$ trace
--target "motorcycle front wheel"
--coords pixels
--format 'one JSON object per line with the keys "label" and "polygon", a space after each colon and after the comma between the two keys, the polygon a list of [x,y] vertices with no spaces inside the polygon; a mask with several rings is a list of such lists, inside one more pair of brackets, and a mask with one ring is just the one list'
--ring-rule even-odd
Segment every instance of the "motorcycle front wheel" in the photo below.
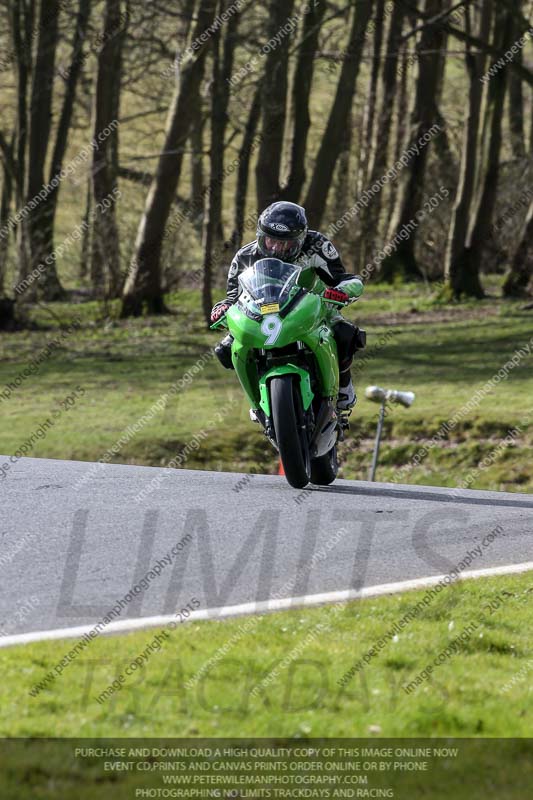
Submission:
{"label": "motorcycle front wheel", "polygon": [[300,393],[295,377],[288,375],[282,375],[271,379],[270,384],[271,410],[275,434],[281,460],[288,483],[294,488],[300,489],[305,487],[309,482],[311,477],[311,462],[302,402]]}

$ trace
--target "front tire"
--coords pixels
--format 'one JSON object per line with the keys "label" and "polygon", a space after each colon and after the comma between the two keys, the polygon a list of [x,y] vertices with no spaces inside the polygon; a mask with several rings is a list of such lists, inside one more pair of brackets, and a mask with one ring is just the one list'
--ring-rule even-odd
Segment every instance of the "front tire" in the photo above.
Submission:
{"label": "front tire", "polygon": [[336,444],[327,454],[311,460],[311,481],[314,485],[325,486],[330,485],[337,478],[338,468],[337,449]]}
{"label": "front tire", "polygon": [[281,460],[288,483],[294,488],[302,489],[309,483],[311,475],[311,462],[303,409],[300,393],[294,379],[291,375],[283,375],[271,379],[270,384],[271,411],[276,438]]}

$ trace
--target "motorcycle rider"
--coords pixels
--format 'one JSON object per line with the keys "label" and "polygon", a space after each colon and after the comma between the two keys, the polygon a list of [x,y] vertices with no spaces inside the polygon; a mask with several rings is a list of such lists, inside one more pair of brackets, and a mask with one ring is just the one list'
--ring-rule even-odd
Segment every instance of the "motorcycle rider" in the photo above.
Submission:
{"label": "motorcycle rider", "polygon": [[[305,210],[293,202],[280,201],[272,204],[262,212],[258,221],[256,239],[239,250],[234,257],[228,274],[226,299],[216,303],[211,312],[211,323],[218,321],[237,300],[239,293],[238,277],[241,272],[261,259],[271,257],[300,266],[302,270],[298,283],[306,289],[321,291],[320,281],[328,287],[324,293],[324,298],[345,302],[356,300],[363,292],[363,283],[358,276],[347,274],[340,257],[332,242],[320,232],[309,230]],[[340,313],[335,313],[332,328],[338,351],[340,379],[337,410],[349,413],[357,400],[351,377],[350,369],[355,351],[364,347],[364,333],[342,317]],[[214,350],[224,368],[233,369],[231,358],[232,335],[227,335]]]}

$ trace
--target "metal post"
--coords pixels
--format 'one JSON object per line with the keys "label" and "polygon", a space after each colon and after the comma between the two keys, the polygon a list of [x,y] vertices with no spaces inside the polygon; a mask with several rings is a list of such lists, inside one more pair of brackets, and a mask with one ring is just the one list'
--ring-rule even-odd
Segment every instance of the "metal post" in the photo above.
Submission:
{"label": "metal post", "polygon": [[377,431],[373,456],[373,459],[371,468],[370,481],[375,481],[375,477],[378,461],[380,445],[385,415],[385,408],[387,400],[386,397],[382,402],[379,415]]}

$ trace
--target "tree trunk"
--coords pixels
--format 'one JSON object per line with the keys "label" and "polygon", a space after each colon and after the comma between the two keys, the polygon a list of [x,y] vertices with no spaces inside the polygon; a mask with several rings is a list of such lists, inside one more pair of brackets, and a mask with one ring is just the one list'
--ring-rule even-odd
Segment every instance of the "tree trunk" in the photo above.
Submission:
{"label": "tree trunk", "polygon": [[66,76],[65,94],[59,119],[55,143],[51,162],[49,182],[51,189],[48,195],[42,203],[41,228],[41,233],[43,244],[44,260],[39,267],[42,272],[40,289],[46,298],[54,299],[57,289],[58,281],[54,255],[54,230],[60,186],[59,180],[64,161],[72,119],[77,88],[83,63],[83,44],[86,38],[90,13],[91,0],[79,0],[75,32],[73,37],[71,63]]}
{"label": "tree trunk", "polygon": [[116,199],[118,195],[118,166],[117,162],[119,105],[120,101],[122,33],[116,34],[121,25],[121,0],[106,0],[102,39],[103,43],[98,55],[98,67],[94,105],[94,123],[93,136],[95,143],[92,167],[92,177],[94,201],[91,259],[91,280],[96,296],[105,297],[119,297],[121,290],[120,251],[119,234],[116,216]]}
{"label": "tree trunk", "polygon": [[0,296],[0,331],[5,331],[14,330],[16,326],[15,307],[15,301],[9,298]]}
{"label": "tree trunk", "polygon": [[376,105],[381,63],[381,52],[383,37],[385,0],[377,0],[375,14],[375,23],[373,43],[373,54],[369,89],[365,105],[363,128],[359,148],[359,157],[358,161],[356,191],[358,197],[366,187],[372,158],[372,151],[374,140],[374,124],[376,113]]}
{"label": "tree trunk", "polygon": [[448,35],[446,31],[443,36],[442,49],[442,53],[439,59],[439,74],[435,99],[435,120],[441,129],[439,134],[435,141],[435,152],[441,163],[443,178],[451,185],[457,185],[457,179],[458,169],[446,127],[446,120],[440,109],[440,106],[443,94],[446,64],[446,54],[448,42]]}
{"label": "tree trunk", "polygon": [[[177,85],[169,112],[164,145],[148,195],[138,230],[134,254],[123,293],[122,316],[140,315],[145,308],[152,313],[164,313],[165,308],[161,283],[161,254],[166,224],[175,196],[181,171],[184,147],[190,132],[191,118],[189,111],[192,103],[196,102],[203,73],[207,49],[210,45],[209,40],[200,44],[188,60],[180,65]],[[192,40],[199,39],[213,21],[216,5],[215,0],[199,0],[199,7]]]}
{"label": "tree trunk", "polygon": [[[59,35],[58,25],[59,11],[59,0],[51,0],[40,4],[39,31],[36,60],[33,75],[31,94],[28,161],[28,173],[26,199],[28,204],[39,195],[45,184],[45,167],[52,117],[53,84],[55,69],[55,58]],[[47,218],[46,201],[38,200],[34,208],[30,211],[27,221],[29,238],[30,270],[38,269],[39,277],[34,285],[42,296],[48,300],[58,300],[63,298],[64,294],[58,278],[55,263],[45,267],[43,263],[46,256],[46,234]]]}
{"label": "tree trunk", "polygon": [[32,66],[32,34],[34,26],[34,7],[32,3],[27,7],[23,0],[13,0],[12,12],[13,47],[15,55],[17,111],[16,124],[16,142],[14,152],[14,158],[17,170],[15,182],[15,199],[17,207],[22,206],[25,200],[26,170],[28,130],[28,109],[27,97]]}
{"label": "tree trunk", "polygon": [[[271,203],[279,199],[281,195],[280,176],[285,130],[288,84],[288,64],[291,36],[285,33],[277,46],[271,47],[265,59],[262,96],[262,122],[263,132],[269,131],[268,135],[263,136],[260,143],[256,167],[256,187],[258,208],[263,209]],[[270,22],[267,34],[267,41],[279,35],[284,27],[289,26],[295,0],[270,0]]]}
{"label": "tree trunk", "polygon": [[204,166],[203,162],[204,158],[203,152],[204,144],[204,139],[203,135],[205,123],[205,118],[203,109],[201,103],[197,103],[191,110],[192,120],[191,138],[190,138],[192,150],[191,163],[191,207],[198,212],[191,218],[191,222],[199,234],[201,233],[203,217],[205,188],[204,183]]}
{"label": "tree trunk", "polygon": [[[395,163],[399,158],[402,151],[405,138],[408,118],[409,104],[409,75],[408,54],[405,48],[402,53],[401,62],[401,75],[396,106],[398,119],[395,139],[394,156]],[[377,129],[379,136],[379,126]]]}
{"label": "tree trunk", "polygon": [[[13,45],[15,56],[17,109],[16,116],[16,141],[14,150],[16,170],[15,183],[15,205],[20,209],[25,203],[26,169],[28,133],[28,107],[27,98],[32,67],[32,46],[34,23],[34,3],[26,6],[23,0],[14,0],[12,8],[12,19]],[[18,225],[15,232],[19,271],[19,277],[24,279],[30,270],[30,259],[28,239],[28,227],[27,222],[24,218]]]}
{"label": "tree trunk", "polygon": [[[11,203],[12,189],[12,176],[8,168],[4,163],[3,172],[3,179],[0,203],[0,230],[2,230],[8,221]],[[9,236],[6,235],[0,238],[0,297],[2,297],[4,292],[7,260],[9,245]]]}
{"label": "tree trunk", "polygon": [[[456,269],[450,274],[450,279],[453,296],[457,298],[464,296],[479,298],[485,296],[480,279],[480,270],[485,244],[489,237],[491,223],[497,197],[502,139],[502,125],[508,74],[508,68],[504,67],[491,77],[488,87],[482,142],[481,158],[479,163],[480,189],[467,236],[466,244],[459,255]],[[494,35],[494,46],[504,51],[512,45],[514,32],[513,15],[497,5],[495,14]]]}
{"label": "tree trunk", "polygon": [[[530,123],[529,142],[529,152],[533,154],[533,111],[530,118]],[[532,96],[533,94],[533,88],[532,90]]]}
{"label": "tree trunk", "polygon": [[364,44],[365,34],[372,10],[372,0],[361,0],[357,4],[353,3],[353,16],[346,56],[344,58],[333,104],[315,162],[315,167],[304,205],[311,226],[316,228],[320,226],[324,212],[336,162],[341,151],[344,129],[348,125]]}
{"label": "tree trunk", "polygon": [[[368,169],[368,183],[365,189],[375,184],[387,171],[389,147],[393,123],[393,113],[396,95],[400,46],[400,40],[405,13],[405,9],[401,3],[394,2],[388,33],[386,49],[382,73],[382,97],[371,150],[371,162]],[[376,233],[379,227],[380,211],[382,198],[380,193],[373,197],[368,206],[364,208],[360,218],[359,226],[361,233],[362,252],[360,256],[361,263],[366,264],[366,254],[376,238]],[[404,73],[401,81],[407,81],[407,77]]]}
{"label": "tree trunk", "polygon": [[[366,188],[371,170],[374,157],[373,148],[377,145],[375,128],[379,83],[382,66],[381,53],[383,41],[384,25],[385,0],[378,0],[374,17],[375,21],[373,44],[372,64],[370,79],[370,86],[365,106],[363,126],[358,152],[358,159],[356,177],[356,195],[358,198]],[[365,263],[366,254],[370,244],[363,225],[359,224],[351,237],[352,243],[352,250],[358,262]],[[346,205],[342,209],[337,200],[337,207],[334,214],[337,219],[343,216]],[[341,180],[341,191],[345,185]],[[343,169],[342,158],[340,168]],[[348,174],[345,179],[349,179]]]}
{"label": "tree trunk", "polygon": [[297,62],[294,72],[291,94],[294,123],[291,147],[290,168],[288,181],[282,192],[283,199],[298,203],[306,178],[306,171],[305,167],[308,137],[311,124],[309,107],[316,54],[322,22],[326,7],[326,0],[317,0],[314,4],[310,3],[306,6],[301,39],[299,45]]}
{"label": "tree trunk", "polygon": [[[469,81],[469,91],[464,122],[464,136],[461,160],[460,175],[448,238],[445,262],[445,279],[448,283],[453,294],[460,290],[462,269],[461,258],[464,251],[475,188],[478,154],[478,143],[483,92],[483,85],[481,81],[486,65],[486,56],[483,52],[473,53],[469,44],[466,44],[465,60]],[[491,0],[485,0],[480,10],[479,37],[489,42],[492,17]],[[466,9],[465,23],[467,32],[470,32],[470,9]]]}
{"label": "tree trunk", "polygon": [[[531,201],[526,219],[520,236],[518,245],[511,265],[505,276],[502,292],[504,297],[521,297],[528,296],[533,289],[533,201]],[[533,134],[530,145],[530,153],[533,160]],[[533,118],[532,120],[532,134],[533,132]]]}
{"label": "tree trunk", "polygon": [[[401,74],[399,85],[396,94],[395,108],[396,122],[393,126],[393,156],[394,164],[398,162],[404,149],[409,119],[409,110],[410,104],[409,100],[414,82],[411,82],[407,57],[407,48],[402,48],[400,68]],[[394,186],[391,187],[387,201],[386,219],[390,220],[394,212],[396,194],[395,196]],[[381,194],[371,202],[373,204],[367,208],[372,208],[375,202],[379,211]]]}
{"label": "tree trunk", "polygon": [[81,241],[81,248],[79,272],[80,278],[85,279],[89,273],[90,255],[91,251],[92,235],[91,215],[93,194],[92,189],[92,181],[89,177],[87,181],[85,203],[85,209],[83,219],[83,229]]}
{"label": "tree trunk", "polygon": [[235,198],[234,228],[230,241],[232,248],[237,249],[241,247],[244,233],[245,213],[251,156],[255,148],[256,133],[261,113],[262,80],[260,80],[256,88],[245,127],[243,139],[239,153]]}
{"label": "tree trunk", "polygon": [[59,11],[59,0],[49,0],[40,3],[39,30],[36,59],[33,74],[31,94],[28,163],[28,173],[26,199],[27,204],[36,203],[29,213],[27,220],[29,239],[30,271],[37,270],[39,275],[34,285],[42,296],[49,301],[63,299],[64,293],[59,281],[54,261],[44,269],[43,262],[47,255],[46,238],[47,216],[46,203],[41,200],[35,200],[45,185],[45,166],[52,119],[53,86],[55,69],[55,59],[59,35],[58,25]]}
{"label": "tree trunk", "polygon": [[503,293],[504,297],[522,297],[529,296],[528,292],[533,276],[533,200],[530,205],[528,213],[520,238],[519,244],[511,266],[505,278],[503,289]]}
{"label": "tree trunk", "polygon": [[[403,172],[388,236],[389,240],[399,241],[395,251],[383,261],[379,276],[383,280],[392,281],[395,276],[400,274],[407,279],[419,279],[422,275],[415,256],[416,228],[412,230],[407,238],[399,238],[421,207],[429,145],[419,146],[421,139],[435,125],[437,108],[435,104],[441,71],[441,60],[446,34],[442,27],[437,24],[427,24],[423,29],[417,47],[418,75],[414,105],[410,123],[411,134],[409,146],[419,147],[418,152],[413,155]],[[449,4],[449,0],[426,0],[425,6],[427,17],[431,19],[443,11]]]}
{"label": "tree trunk", "polygon": [[178,38],[186,43],[189,36],[190,31],[195,8],[196,0],[182,0],[180,12],[178,15]]}
{"label": "tree trunk", "polygon": [[[349,124],[344,128],[340,152],[335,173],[333,212],[335,219],[341,218],[349,204],[348,200],[350,189],[350,173],[351,151],[353,132],[355,126],[353,121],[350,117]],[[348,231],[347,239],[350,243],[353,253],[353,236],[350,236]]]}
{"label": "tree trunk", "polygon": [[[202,302],[205,320],[209,322],[212,305],[212,282],[213,272],[217,270],[220,260],[220,245],[223,238],[222,231],[222,203],[224,180],[224,165],[225,135],[228,117],[228,108],[230,93],[230,79],[232,74],[236,36],[240,19],[240,14],[232,14],[226,26],[222,62],[220,64],[220,29],[213,35],[213,65],[212,82],[210,164],[210,180],[206,207],[203,237],[203,273]],[[227,12],[232,0],[223,0],[219,7],[219,14]]]}
{"label": "tree trunk", "polygon": [[[524,103],[522,81],[516,73],[510,71],[509,78],[509,122],[511,143],[513,154],[515,158],[521,160],[526,158],[525,134],[524,119]],[[523,52],[521,50],[515,57],[518,62],[523,62]],[[518,38],[520,38],[521,32],[517,30]]]}

